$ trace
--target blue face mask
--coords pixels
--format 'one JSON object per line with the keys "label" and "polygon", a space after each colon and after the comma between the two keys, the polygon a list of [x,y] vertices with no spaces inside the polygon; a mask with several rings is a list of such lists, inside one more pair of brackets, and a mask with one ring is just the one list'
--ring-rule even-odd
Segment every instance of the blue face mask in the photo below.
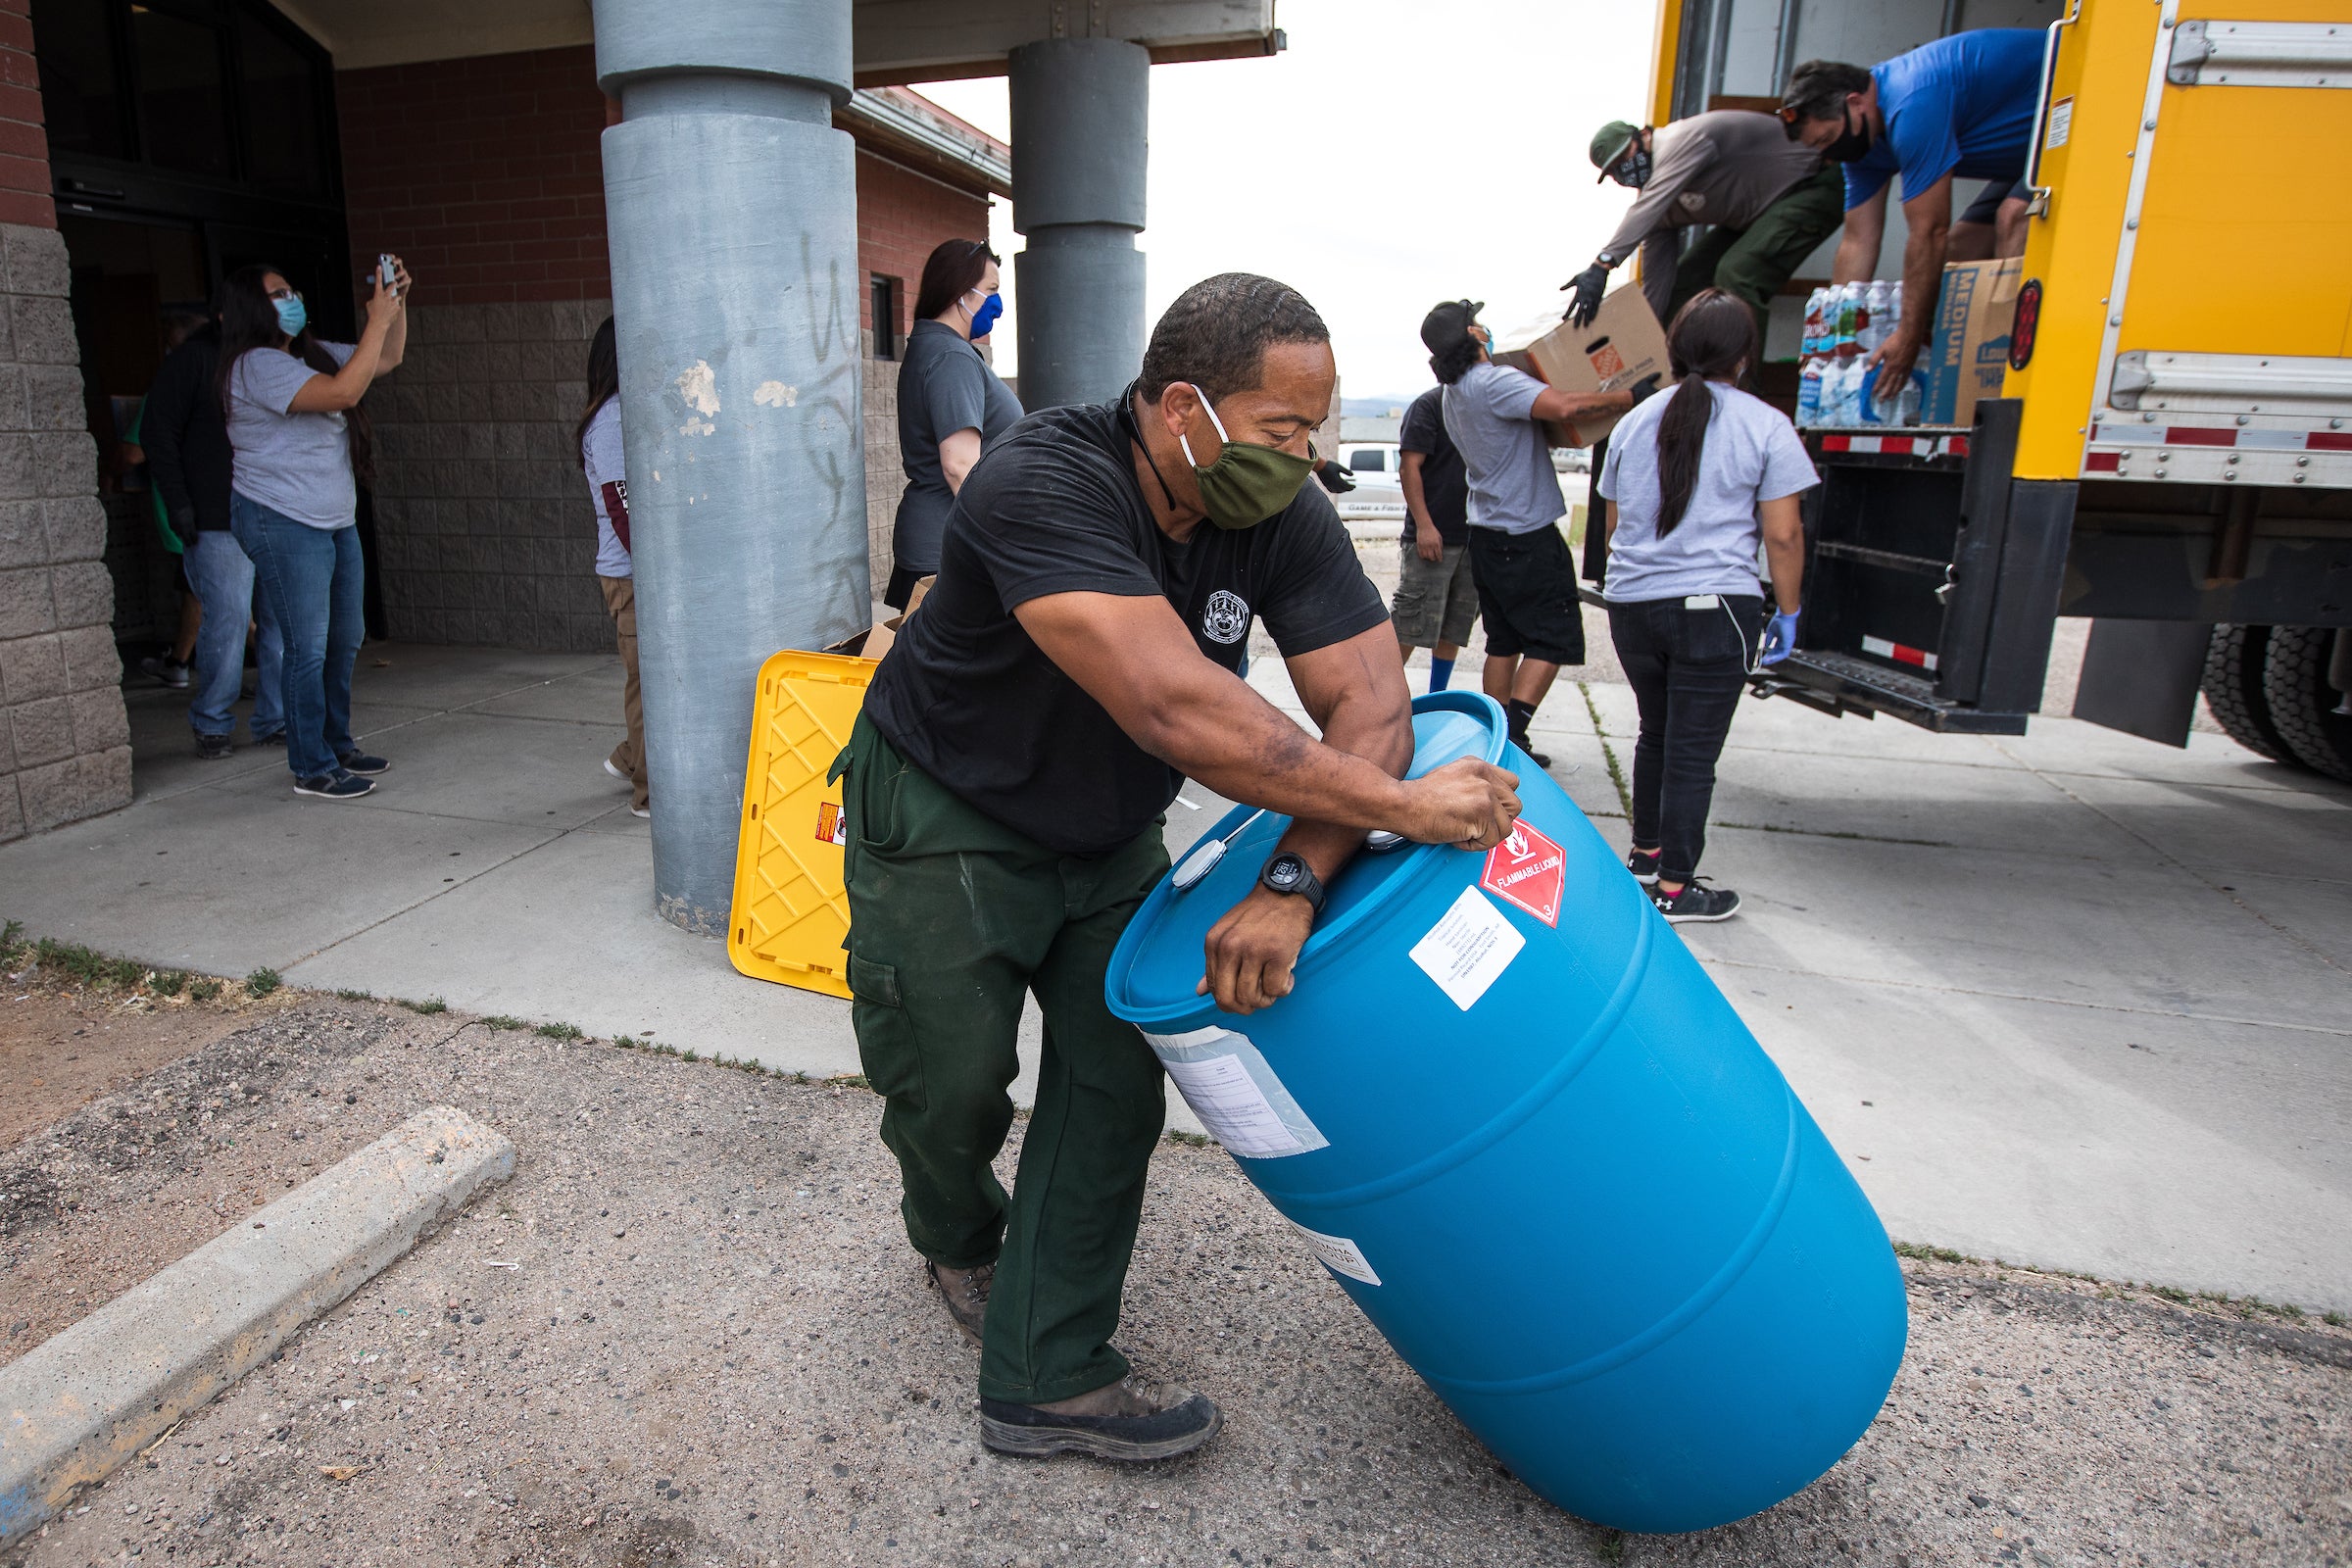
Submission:
{"label": "blue face mask", "polygon": [[971,324],[970,336],[975,339],[987,336],[1002,314],[1004,305],[1000,294],[992,292],[986,296],[982,305],[974,314]]}
{"label": "blue face mask", "polygon": [[289,336],[300,335],[307,323],[307,314],[303,300],[297,296],[272,301],[279,328]]}

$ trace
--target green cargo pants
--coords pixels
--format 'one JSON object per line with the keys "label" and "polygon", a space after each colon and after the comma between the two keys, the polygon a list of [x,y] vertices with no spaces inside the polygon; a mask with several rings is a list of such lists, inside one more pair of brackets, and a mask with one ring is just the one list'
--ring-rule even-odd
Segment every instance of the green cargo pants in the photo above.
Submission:
{"label": "green cargo pants", "polygon": [[1744,230],[1716,226],[1684,251],[1678,262],[1665,323],[1692,297],[1708,287],[1718,287],[1743,300],[1757,316],[1760,344],[1769,302],[1824,238],[1841,228],[1844,209],[1842,173],[1835,168],[1821,171],[1778,197]]}
{"label": "green cargo pants", "polygon": [[[1164,1127],[1164,1073],[1138,1029],[1110,1014],[1103,996],[1107,961],[1129,919],[1169,864],[1158,827],[1100,858],[1058,855],[986,816],[903,759],[862,714],[833,771],[845,781],[852,1016],[867,1082],[887,1100],[880,1133],[903,1170],[903,1218],[915,1250],[955,1269],[998,1261],[985,1326],[979,1392],[986,1396],[1030,1405],[1063,1399],[1118,1381],[1129,1365],[1112,1346],[1150,1161]],[[1043,1063],[1010,1200],[991,1169],[1011,1123],[1016,1032],[1026,992],[1034,992],[1044,1016]]]}

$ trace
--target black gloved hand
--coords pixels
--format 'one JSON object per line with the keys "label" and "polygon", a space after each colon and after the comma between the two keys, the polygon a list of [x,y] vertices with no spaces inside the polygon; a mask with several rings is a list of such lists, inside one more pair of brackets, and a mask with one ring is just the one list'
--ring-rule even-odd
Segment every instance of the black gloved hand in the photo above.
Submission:
{"label": "black gloved hand", "polygon": [[1335,461],[1326,461],[1315,469],[1315,475],[1327,491],[1334,494],[1343,494],[1356,489],[1356,482],[1351,470]]}
{"label": "black gloved hand", "polygon": [[1653,372],[1626,388],[1634,406],[1638,407],[1648,397],[1654,394],[1660,388],[1663,372]]}
{"label": "black gloved hand", "polygon": [[1565,291],[1574,291],[1564,318],[1581,327],[1590,324],[1596,315],[1607,287],[1608,269],[1597,261],[1561,287]]}

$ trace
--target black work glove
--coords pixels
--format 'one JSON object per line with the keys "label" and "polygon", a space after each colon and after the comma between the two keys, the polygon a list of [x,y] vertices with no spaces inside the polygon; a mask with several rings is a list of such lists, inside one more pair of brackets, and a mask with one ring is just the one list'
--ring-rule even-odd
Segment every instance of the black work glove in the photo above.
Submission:
{"label": "black work glove", "polygon": [[1660,388],[1663,372],[1653,372],[1626,388],[1634,406],[1638,407],[1648,397],[1654,394]]}
{"label": "black work glove", "polygon": [[1351,470],[1335,461],[1326,461],[1315,469],[1316,476],[1328,492],[1341,495],[1356,489],[1356,482]]}
{"label": "black work glove", "polygon": [[1581,327],[1590,324],[1596,315],[1607,287],[1608,270],[1597,261],[1561,287],[1565,291],[1574,291],[1564,318]]}

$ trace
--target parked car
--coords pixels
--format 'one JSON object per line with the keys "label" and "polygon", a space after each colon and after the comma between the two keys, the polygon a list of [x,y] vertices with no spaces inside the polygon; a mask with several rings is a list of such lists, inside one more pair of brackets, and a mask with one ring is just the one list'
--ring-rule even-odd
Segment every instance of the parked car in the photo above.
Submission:
{"label": "parked car", "polygon": [[1332,497],[1344,521],[1393,522],[1400,528],[1406,516],[1399,476],[1399,449],[1393,443],[1342,443],[1338,460],[1355,475],[1356,487],[1352,492]]}

